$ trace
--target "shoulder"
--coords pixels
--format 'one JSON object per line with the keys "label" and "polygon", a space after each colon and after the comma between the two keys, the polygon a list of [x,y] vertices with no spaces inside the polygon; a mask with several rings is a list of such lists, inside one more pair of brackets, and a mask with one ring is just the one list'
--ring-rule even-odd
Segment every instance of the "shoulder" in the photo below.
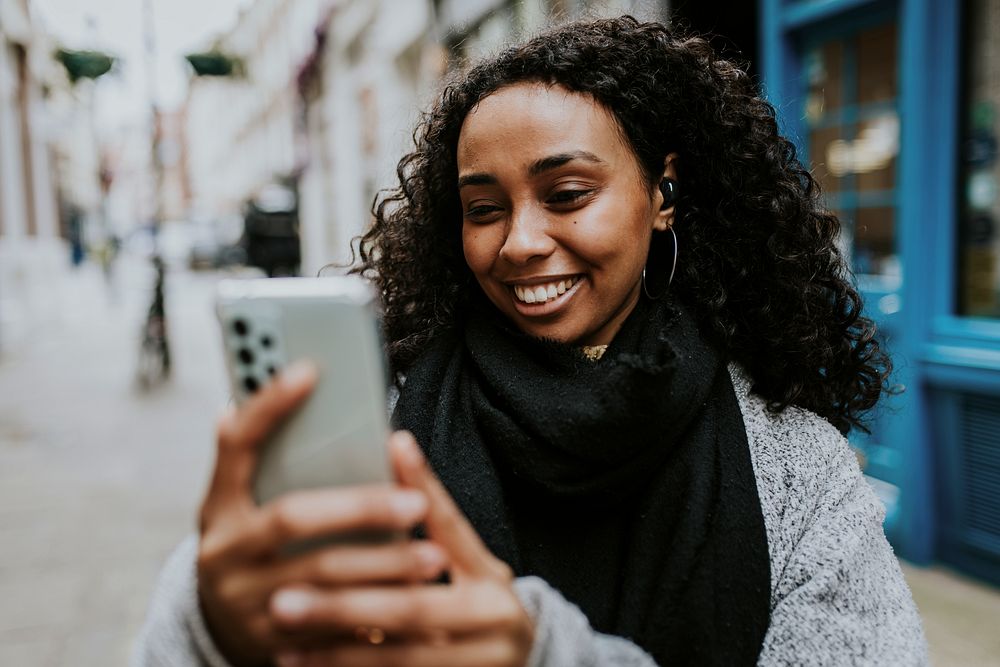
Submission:
{"label": "shoulder", "polygon": [[752,380],[738,364],[731,364],[729,370],[746,429],[755,469],[762,468],[761,472],[768,472],[809,476],[818,474],[817,464],[831,464],[842,459],[852,457],[847,439],[830,423],[815,413],[794,406],[777,413],[769,409],[766,399],[752,392]]}
{"label": "shoulder", "polygon": [[863,513],[865,522],[880,525],[885,510],[865,483],[854,453],[845,437],[830,423],[810,411],[792,406],[778,413],[769,409],[766,400],[751,391],[752,381],[739,366],[731,365],[730,372],[744,422],[767,535],[774,574],[781,571],[795,549],[802,547],[803,536],[819,522],[839,513]]}
{"label": "shoulder", "polygon": [[767,522],[769,511],[788,515],[789,504],[800,505],[819,500],[820,491],[827,496],[847,493],[862,477],[856,457],[847,440],[832,424],[816,414],[801,408],[789,407],[780,412],[772,411],[764,398],[752,392],[752,381],[741,367],[732,363],[729,370],[744,422],[760,498]]}
{"label": "shoulder", "polygon": [[863,476],[848,441],[832,425],[811,412],[793,407],[776,414],[768,409],[765,400],[751,393],[751,381],[739,367],[729,368],[744,421],[766,530],[771,564],[771,622],[759,660],[760,665],[794,664],[927,665],[927,651],[919,616],[882,527],[884,509]]}

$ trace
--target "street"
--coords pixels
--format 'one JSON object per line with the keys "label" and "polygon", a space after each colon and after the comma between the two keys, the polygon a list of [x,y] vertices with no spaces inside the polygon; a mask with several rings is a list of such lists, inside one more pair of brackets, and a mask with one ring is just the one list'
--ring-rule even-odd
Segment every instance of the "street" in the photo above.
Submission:
{"label": "street", "polygon": [[[228,401],[217,333],[211,309],[212,286],[218,274],[170,273],[166,297],[175,373],[166,385],[142,393],[133,380],[139,332],[153,284],[153,275],[143,262],[125,257],[111,294],[100,272],[90,264],[50,279],[43,302],[19,323],[4,330],[0,355],[0,570],[0,666],[52,667],[125,665],[159,567],[173,545],[192,529],[212,457],[214,419]],[[995,589],[957,576],[942,568],[922,569],[904,568],[924,617],[935,665],[1000,665],[1000,642],[995,631],[1000,614],[1000,593]]]}
{"label": "street", "polygon": [[51,300],[35,312],[30,331],[19,339],[5,340],[0,365],[0,569],[0,665],[48,666],[125,665],[130,645],[142,620],[153,579],[170,547],[194,527],[195,511],[212,457],[214,418],[228,400],[210,305],[213,276],[181,273],[168,278],[168,318],[175,362],[174,375],[168,384],[141,394],[135,386],[134,374],[140,327],[154,282],[151,270],[133,260],[119,267],[117,300],[111,301],[100,272],[90,264],[51,284]]}

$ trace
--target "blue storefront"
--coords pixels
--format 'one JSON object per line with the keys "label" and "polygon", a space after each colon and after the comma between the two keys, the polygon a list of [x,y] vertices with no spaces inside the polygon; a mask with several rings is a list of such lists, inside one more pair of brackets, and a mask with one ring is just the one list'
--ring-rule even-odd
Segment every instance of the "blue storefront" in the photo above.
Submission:
{"label": "blue storefront", "polygon": [[843,243],[864,294],[869,314],[879,323],[895,358],[895,390],[876,417],[871,436],[851,436],[870,480],[887,505],[886,530],[899,555],[917,563],[939,561],[1000,584],[1000,198],[997,193],[1000,176],[996,134],[1000,129],[1000,33],[1000,4],[991,0],[761,0],[758,5],[757,68],[767,97],[776,105],[784,132],[790,135],[822,184],[828,206],[839,214],[845,226]]}

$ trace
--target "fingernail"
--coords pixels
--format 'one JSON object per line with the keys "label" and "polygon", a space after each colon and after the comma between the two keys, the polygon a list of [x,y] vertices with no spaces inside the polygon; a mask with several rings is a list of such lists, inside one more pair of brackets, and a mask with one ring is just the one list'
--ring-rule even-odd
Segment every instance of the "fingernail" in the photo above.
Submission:
{"label": "fingernail", "polygon": [[419,446],[415,440],[414,436],[407,432],[400,432],[395,436],[397,444],[409,465],[417,466],[423,464],[424,458]]}
{"label": "fingernail", "polygon": [[289,590],[277,592],[272,599],[272,607],[273,611],[289,620],[295,620],[304,617],[311,607],[311,596],[307,593],[301,591]]}
{"label": "fingernail", "polygon": [[312,384],[316,379],[318,375],[318,370],[314,364],[308,361],[297,361],[281,371],[280,378],[282,383],[291,388],[297,388],[303,385]]}
{"label": "fingernail", "polygon": [[427,508],[427,501],[423,493],[416,491],[403,490],[394,493],[390,499],[392,508],[399,518],[405,521],[414,521],[422,517]]}
{"label": "fingernail", "polygon": [[279,667],[300,667],[305,664],[305,660],[302,654],[297,652],[288,652],[280,654],[276,657],[276,662]]}
{"label": "fingernail", "polygon": [[415,556],[419,562],[422,573],[428,577],[433,577],[438,575],[448,563],[445,555],[439,547],[427,542],[417,542],[414,546]]}

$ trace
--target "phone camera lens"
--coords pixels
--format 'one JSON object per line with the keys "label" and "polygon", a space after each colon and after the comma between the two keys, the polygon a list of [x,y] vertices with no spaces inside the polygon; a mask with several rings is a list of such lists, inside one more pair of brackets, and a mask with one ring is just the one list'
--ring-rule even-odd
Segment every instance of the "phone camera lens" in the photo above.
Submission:
{"label": "phone camera lens", "polygon": [[238,352],[238,357],[241,362],[245,364],[252,364],[254,360],[254,354],[250,349],[246,348],[241,348]]}
{"label": "phone camera lens", "polygon": [[242,319],[237,319],[233,322],[232,327],[235,333],[240,336],[244,336],[249,332],[249,327],[246,321]]}
{"label": "phone camera lens", "polygon": [[272,338],[268,335],[263,335],[260,340],[260,344],[265,348],[270,348],[273,342]]}
{"label": "phone camera lens", "polygon": [[243,382],[244,387],[248,393],[255,393],[259,388],[259,384],[257,380],[253,377],[246,377]]}

